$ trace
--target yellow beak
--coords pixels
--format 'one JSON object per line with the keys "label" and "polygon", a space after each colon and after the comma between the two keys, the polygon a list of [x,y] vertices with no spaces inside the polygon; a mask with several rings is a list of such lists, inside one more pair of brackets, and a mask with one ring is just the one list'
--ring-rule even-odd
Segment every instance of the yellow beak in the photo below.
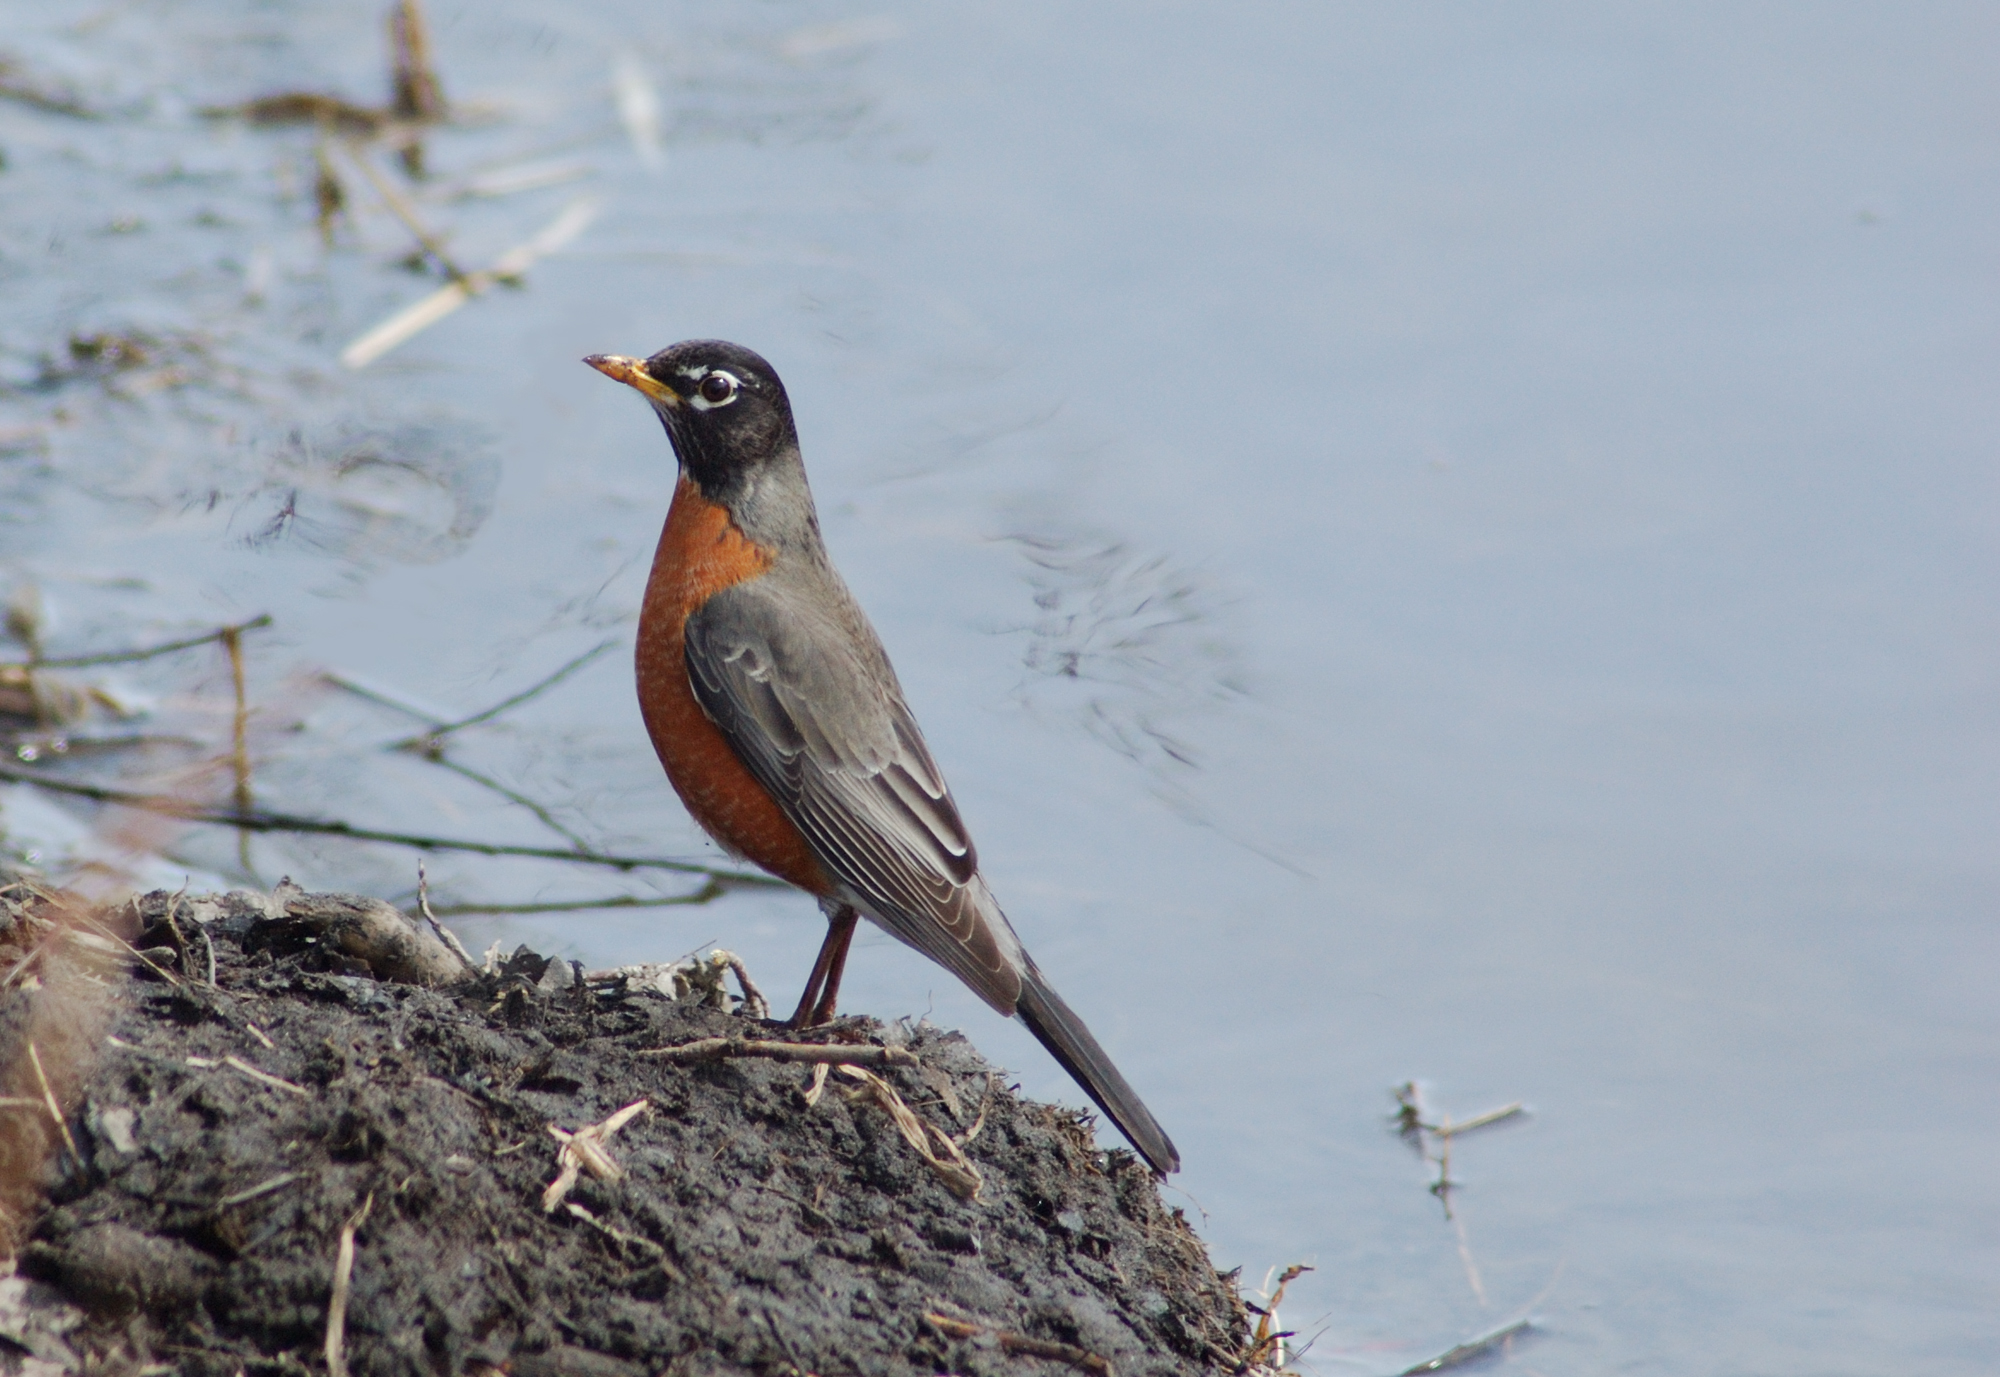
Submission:
{"label": "yellow beak", "polygon": [[677,409],[683,402],[682,397],[645,370],[643,360],[618,355],[591,355],[582,360],[600,372],[635,389],[657,404]]}

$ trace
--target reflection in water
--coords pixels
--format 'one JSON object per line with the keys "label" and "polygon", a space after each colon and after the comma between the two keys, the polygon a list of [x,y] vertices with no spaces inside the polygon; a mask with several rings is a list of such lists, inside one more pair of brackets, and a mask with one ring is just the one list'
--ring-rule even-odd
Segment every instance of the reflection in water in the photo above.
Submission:
{"label": "reflection in water", "polygon": [[1164,555],[1146,555],[1120,540],[1094,534],[1006,536],[1032,567],[1028,577],[1039,616],[1022,630],[1029,637],[1021,659],[1031,674],[1017,689],[1016,698],[1035,712],[1069,717],[1107,747],[1151,773],[1162,791],[1177,795],[1175,776],[1200,764],[1200,719],[1248,694],[1239,652],[1219,624],[1223,603],[1195,574]]}
{"label": "reflection in water", "polygon": [[387,430],[338,433],[319,441],[295,430],[271,456],[260,482],[236,499],[236,525],[249,548],[265,548],[287,542],[363,566],[380,561],[414,564],[434,563],[462,552],[491,514],[499,477],[499,462],[489,454],[473,448],[465,428],[408,426]]}

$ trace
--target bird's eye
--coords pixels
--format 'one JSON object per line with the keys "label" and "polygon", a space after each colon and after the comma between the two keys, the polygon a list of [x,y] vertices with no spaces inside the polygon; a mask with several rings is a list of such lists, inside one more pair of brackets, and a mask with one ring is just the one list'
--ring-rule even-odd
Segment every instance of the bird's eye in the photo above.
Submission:
{"label": "bird's eye", "polygon": [[726,372],[714,371],[703,378],[698,388],[701,398],[712,406],[724,404],[734,399],[739,387],[738,379]]}

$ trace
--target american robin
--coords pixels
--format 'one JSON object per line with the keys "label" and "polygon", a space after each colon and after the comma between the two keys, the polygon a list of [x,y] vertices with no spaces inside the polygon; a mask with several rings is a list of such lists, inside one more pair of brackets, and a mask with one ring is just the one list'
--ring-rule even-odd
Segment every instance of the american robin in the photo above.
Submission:
{"label": "american robin", "polygon": [[822,541],[787,394],[769,363],[741,345],[703,340],[676,344],[645,359],[598,355],[584,361],[645,395],[659,415],[679,461],[679,478],[644,598],[636,657],[638,695],[646,726],[670,780],[696,821],[723,847],[818,897],[830,925],[792,1023],[805,1028],[831,1018],[858,914],[950,970],[1002,1015],[1017,1015],[1159,1173],[1180,1167],[1173,1144],[1082,1022],[1047,983],[980,876],[974,846],[904,697],[878,635],[834,568]]}

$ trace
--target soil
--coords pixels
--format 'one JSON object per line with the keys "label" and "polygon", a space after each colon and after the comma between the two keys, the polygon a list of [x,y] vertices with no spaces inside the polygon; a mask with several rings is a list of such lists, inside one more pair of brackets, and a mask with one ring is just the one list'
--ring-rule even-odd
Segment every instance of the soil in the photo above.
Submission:
{"label": "soil", "polygon": [[[0,945],[1,1165],[15,1187],[33,1173],[41,1204],[14,1193],[19,1276],[0,1282],[0,1371],[141,1370],[206,1374],[326,1372],[329,1311],[344,1228],[354,1228],[341,1360],[353,1374],[866,1374],[1237,1371],[1250,1339],[1241,1299],[1143,1165],[1123,1150],[1100,1151],[1076,1112],[1018,1098],[959,1033],[848,1018],[801,1038],[747,1014],[718,988],[674,996],[632,972],[598,978],[524,950],[447,988],[378,979],[361,943],[300,917],[347,901],[281,887],[275,895],[150,896],[92,915],[41,896],[8,905]],[[976,1198],[913,1151],[880,1097],[838,1069],[810,1105],[813,1066],[735,1057],[680,1066],[643,1052],[712,1037],[851,1043],[907,1049],[915,1064],[870,1067],[918,1118],[958,1141],[981,1180]],[[583,1174],[551,1212],[542,1197],[559,1170],[555,1126],[574,1133],[641,1099],[649,1105],[608,1140],[621,1179]],[[45,1083],[66,1112],[67,1144],[38,1100]]]}

